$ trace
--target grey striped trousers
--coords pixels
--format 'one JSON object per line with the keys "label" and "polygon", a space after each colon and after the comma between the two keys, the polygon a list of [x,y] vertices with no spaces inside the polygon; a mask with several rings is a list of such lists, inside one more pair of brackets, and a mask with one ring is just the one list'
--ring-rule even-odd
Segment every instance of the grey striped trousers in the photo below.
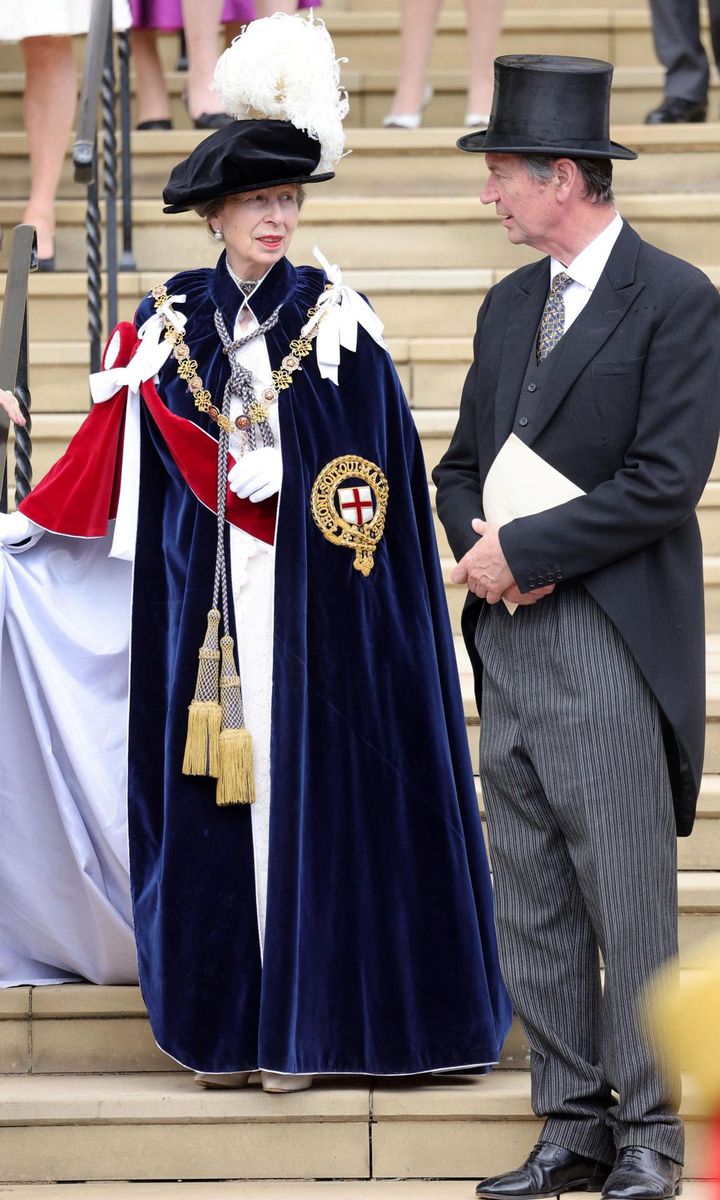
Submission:
{"label": "grey striped trousers", "polygon": [[[564,585],[555,594],[510,616],[503,605],[483,606],[475,641],[484,667],[480,767],[495,880],[496,911],[501,963],[507,986],[530,1042],[533,1110],[546,1118],[541,1140],[611,1163],[618,1148],[643,1145],[683,1162],[683,1129],[677,1114],[679,1083],[664,1073],[635,1004],[640,988],[662,963],[677,953],[676,839],[671,794],[656,702],[617,630],[581,585]],[[601,995],[600,953],[605,963],[605,989]]]}

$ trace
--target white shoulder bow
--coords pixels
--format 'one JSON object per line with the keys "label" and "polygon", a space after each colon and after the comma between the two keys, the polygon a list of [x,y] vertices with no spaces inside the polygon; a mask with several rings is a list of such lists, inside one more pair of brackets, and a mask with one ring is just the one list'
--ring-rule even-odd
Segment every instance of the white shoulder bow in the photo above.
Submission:
{"label": "white shoulder bow", "polygon": [[105,358],[107,369],[90,375],[90,387],[93,401],[97,404],[108,400],[127,385],[128,395],[123,437],[122,470],[114,535],[109,557],[131,561],[134,557],[138,515],[140,475],[140,384],[155,377],[169,357],[173,349],[172,342],[164,337],[164,318],[167,317],[173,326],[182,332],[187,320],[184,314],[175,312],[172,305],[186,302],[186,295],[176,295],[169,298],[137,331],[141,344],[131,361],[124,367],[114,367],[120,344],[119,334],[115,345],[111,339]]}
{"label": "white shoulder bow", "polygon": [[89,380],[92,398],[95,403],[101,403],[109,399],[126,385],[131,393],[138,392],[141,383],[156,376],[172,352],[172,343],[163,337],[165,315],[180,332],[184,330],[187,319],[184,314],[173,312],[173,304],[186,302],[185,294],[169,297],[158,311],[152,314],[137,331],[141,345],[130,362],[124,367],[112,367],[117,351],[110,342],[104,361],[109,364],[104,370],[90,375]]}
{"label": "white shoulder bow", "polygon": [[314,247],[313,253],[328,277],[329,285],[316,302],[317,310],[302,329],[302,336],[306,336],[317,327],[316,348],[317,358],[321,377],[329,379],[337,385],[341,347],[352,352],[356,352],[358,324],[362,326],[382,349],[388,350],[383,338],[384,324],[361,295],[342,282],[342,273],[338,265],[329,263],[318,247]]}

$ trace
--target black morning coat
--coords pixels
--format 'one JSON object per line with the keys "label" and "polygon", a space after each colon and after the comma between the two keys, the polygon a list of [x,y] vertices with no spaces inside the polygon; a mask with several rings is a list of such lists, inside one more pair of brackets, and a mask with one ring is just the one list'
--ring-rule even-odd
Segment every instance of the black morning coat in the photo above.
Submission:
{"label": "black morning coat", "polygon": [[[491,289],[479,313],[472,364],[463,389],[458,424],[446,454],[432,475],[437,485],[437,509],[456,559],[460,559],[477,540],[470,521],[481,514],[482,489],[490,464],[512,431],[588,494],[554,509],[510,522],[499,533],[502,547],[520,591],[572,579],[581,582],[621,633],[659,703],[679,836],[691,833],[703,766],[705,723],[705,657],[702,547],[695,510],[714,462],[720,411],[720,301],[713,285],[701,271],[644,241],[625,223],[591,298],[570,329],[539,403],[520,391],[549,286],[549,259],[521,268]],[[477,700],[480,705],[481,667],[472,640],[482,602],[469,593],[463,616],[463,630],[475,671]]]}

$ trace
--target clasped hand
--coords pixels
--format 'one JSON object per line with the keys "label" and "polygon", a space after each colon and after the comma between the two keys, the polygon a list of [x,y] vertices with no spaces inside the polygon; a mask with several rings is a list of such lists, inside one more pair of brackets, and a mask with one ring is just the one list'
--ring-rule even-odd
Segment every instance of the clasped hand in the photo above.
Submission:
{"label": "clasped hand", "polygon": [[272,447],[261,447],[242,456],[228,472],[228,486],[240,499],[249,499],[253,504],[267,499],[279,492],[282,479],[282,458],[279,449]]}
{"label": "clasped hand", "polygon": [[491,604],[497,603],[503,598],[510,602],[525,606],[533,604],[553,591],[555,584],[524,593],[520,591],[510,569],[502,549],[499,537],[499,526],[475,518],[472,522],[473,531],[480,535],[478,540],[456,565],[451,574],[452,581],[458,584],[465,584],[475,595]]}
{"label": "clasped hand", "polygon": [[[41,532],[39,528],[19,511],[15,511],[9,514],[0,513],[0,547],[13,551],[26,549],[36,541]],[[13,423],[21,427],[26,425],[26,421],[21,412],[18,402],[13,394],[0,388],[0,405],[6,412]]]}
{"label": "clasped hand", "polygon": [[15,396],[10,392],[0,389],[0,407],[4,409],[13,423],[22,427],[26,426],[26,420],[22,413],[18,402]]}

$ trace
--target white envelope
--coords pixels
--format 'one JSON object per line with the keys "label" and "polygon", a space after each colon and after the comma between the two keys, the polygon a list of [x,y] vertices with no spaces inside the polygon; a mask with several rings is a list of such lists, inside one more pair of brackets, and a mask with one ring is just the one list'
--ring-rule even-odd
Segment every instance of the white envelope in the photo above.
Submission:
{"label": "white envelope", "polygon": [[[550,465],[514,434],[510,435],[498,453],[488,472],[483,490],[483,508],[486,521],[501,526],[514,519],[543,512],[585,494],[578,486]],[[518,605],[504,601],[509,612],[513,613]]]}

